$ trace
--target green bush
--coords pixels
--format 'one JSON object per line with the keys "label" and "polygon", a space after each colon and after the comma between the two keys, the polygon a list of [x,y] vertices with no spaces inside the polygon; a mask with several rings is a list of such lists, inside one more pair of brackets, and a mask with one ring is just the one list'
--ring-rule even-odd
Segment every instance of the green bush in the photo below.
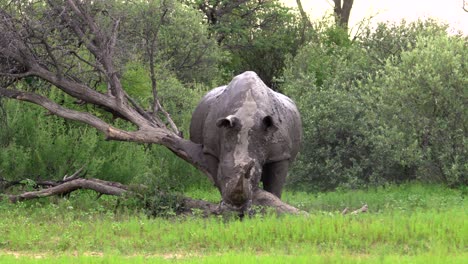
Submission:
{"label": "green bush", "polygon": [[323,30],[318,42],[312,42],[302,48],[294,59],[289,62],[289,68],[285,69],[284,85],[282,89],[297,103],[302,116],[303,122],[304,137],[302,150],[292,170],[289,185],[296,188],[310,190],[322,190],[333,189],[339,186],[357,187],[369,182],[373,171],[368,155],[373,150],[372,142],[369,142],[369,130],[374,124],[374,119],[370,112],[373,107],[366,96],[365,92],[355,87],[360,80],[367,78],[366,68],[369,64],[366,54],[360,47],[342,39],[347,37],[340,28],[330,27]]}
{"label": "green bush", "polygon": [[104,179],[125,182],[130,182],[135,171],[142,170],[148,170],[147,162],[141,145],[104,141],[103,137],[93,128],[53,116],[46,116],[41,108],[36,106],[14,101],[5,101],[7,112],[8,127],[2,127],[0,135],[2,143],[0,154],[0,166],[2,176],[8,179],[58,179],[77,170],[84,165],[89,176]]}
{"label": "green bush", "polygon": [[[182,83],[209,83],[219,75],[219,64],[223,59],[224,55],[214,39],[210,37],[207,24],[203,23],[203,18],[200,13],[176,0],[151,0],[149,1],[132,1],[128,2],[114,1],[112,9],[122,9],[125,19],[122,20],[119,47],[123,50],[122,54],[117,54],[120,66],[125,66],[130,62],[143,62],[149,65],[151,56],[154,64],[170,70]],[[158,79],[162,76],[158,75]]]}
{"label": "green bush", "polygon": [[[303,117],[304,135],[303,148],[291,172],[289,186],[309,190],[325,190],[340,187],[359,187],[418,179],[455,185],[466,184],[467,166],[466,128],[467,74],[466,38],[446,36],[443,26],[430,21],[420,22],[391,27],[382,26],[373,34],[354,42],[339,41],[339,29],[325,28],[315,41],[303,47],[294,58],[290,60],[285,71],[283,91],[295,100]],[[383,43],[384,47],[377,45],[379,38]]]}
{"label": "green bush", "polygon": [[408,51],[414,49],[418,36],[443,36],[447,34],[448,26],[447,24],[442,24],[432,19],[420,20],[408,23],[404,20],[398,23],[379,23],[375,29],[367,28],[358,38],[359,44],[368,52],[368,56],[374,66],[374,71],[378,67],[382,67],[386,65],[386,60],[391,57],[395,60],[400,60],[400,54],[404,51]]}
{"label": "green bush", "polygon": [[[452,36],[419,36],[416,41],[414,49],[401,53],[401,62],[394,60],[388,61],[382,74],[369,84],[381,90],[383,103],[382,114],[387,124],[401,135],[397,140],[405,142],[399,151],[404,155],[415,157],[412,161],[417,167],[417,178],[426,181],[441,181],[450,185],[468,184],[468,147],[467,143],[468,111],[466,105],[468,98],[467,90],[468,84],[468,52],[466,39]],[[393,137],[387,133],[388,138]]]}

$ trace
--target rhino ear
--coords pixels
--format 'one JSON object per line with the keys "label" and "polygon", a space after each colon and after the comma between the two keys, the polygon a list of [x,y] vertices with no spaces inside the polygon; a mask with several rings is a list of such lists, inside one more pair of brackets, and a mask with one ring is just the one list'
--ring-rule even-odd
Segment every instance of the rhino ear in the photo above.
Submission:
{"label": "rhino ear", "polygon": [[272,116],[268,115],[263,118],[262,122],[266,130],[272,128],[276,128],[275,121],[274,121]]}
{"label": "rhino ear", "polygon": [[236,125],[237,119],[235,116],[229,115],[231,116],[224,117],[226,118],[221,118],[216,121],[216,126],[219,127],[225,127],[232,128]]}

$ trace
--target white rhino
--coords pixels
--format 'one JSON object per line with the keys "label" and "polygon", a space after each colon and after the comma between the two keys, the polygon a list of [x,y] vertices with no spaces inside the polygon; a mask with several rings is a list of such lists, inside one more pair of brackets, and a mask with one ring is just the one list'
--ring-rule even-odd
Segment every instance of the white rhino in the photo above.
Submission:
{"label": "white rhino", "polygon": [[262,181],[264,189],[280,198],[285,181],[289,165],[298,153],[302,137],[302,127],[300,115],[293,101],[287,97],[268,88],[254,72],[245,72],[235,77],[227,86],[216,88],[207,93],[196,108],[193,114],[190,127],[190,140],[203,145],[203,154],[215,184],[222,194],[223,203],[231,209],[243,211],[249,207],[254,189],[259,187],[259,182]]}

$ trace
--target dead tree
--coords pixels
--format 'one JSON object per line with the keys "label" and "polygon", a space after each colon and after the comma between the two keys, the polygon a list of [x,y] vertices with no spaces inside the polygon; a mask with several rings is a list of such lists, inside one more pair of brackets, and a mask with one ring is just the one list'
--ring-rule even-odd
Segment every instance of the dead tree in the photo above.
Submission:
{"label": "dead tree", "polygon": [[[63,118],[84,123],[95,128],[104,134],[107,140],[112,140],[159,144],[165,146],[178,156],[206,174],[210,178],[214,178],[208,171],[202,153],[202,146],[182,138],[170,116],[160,105],[156,90],[157,85],[153,83],[153,103],[150,109],[145,109],[125,91],[120,79],[121,73],[118,62],[132,55],[125,52],[126,40],[119,33],[124,21],[122,14],[112,8],[112,1],[88,1],[68,0],[26,1],[14,0],[0,6],[0,72],[0,96],[28,102],[41,106],[53,114]],[[41,90],[46,84],[58,89],[77,100],[81,104],[91,104],[127,121],[134,125],[135,130],[124,130],[97,116],[85,111],[77,105],[73,109],[62,105],[45,96]],[[253,197],[257,204],[272,206],[283,212],[297,212],[297,209],[287,205],[274,196],[259,189]],[[29,83],[40,82],[36,87],[27,87],[22,80],[29,80]]]}

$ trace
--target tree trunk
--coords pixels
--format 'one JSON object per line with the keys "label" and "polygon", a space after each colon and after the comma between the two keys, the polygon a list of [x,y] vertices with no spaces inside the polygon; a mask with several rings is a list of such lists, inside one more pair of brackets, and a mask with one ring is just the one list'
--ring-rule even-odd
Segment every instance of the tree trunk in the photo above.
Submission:
{"label": "tree trunk", "polygon": [[[41,183],[45,185],[48,184],[50,187],[35,191],[26,192],[16,195],[5,195],[12,203],[51,196],[68,194],[77,190],[84,189],[93,190],[100,194],[122,196],[125,194],[132,194],[140,196],[140,193],[135,193],[133,189],[128,186],[115,182],[106,181],[97,179],[89,179],[74,177],[65,178],[63,181],[45,181]],[[300,210],[285,203],[272,194],[262,190],[258,190],[254,195],[253,205],[273,207],[278,214],[286,213],[297,214],[302,212]],[[203,211],[204,215],[218,215],[223,213],[224,207],[219,206],[219,204],[212,203],[187,197],[183,197],[182,201],[184,210],[183,213],[190,213],[195,209]],[[141,186],[137,189],[146,189],[149,187]],[[74,174],[79,175],[79,172]]]}
{"label": "tree trunk", "polygon": [[334,0],[334,10],[335,20],[337,25],[343,27],[344,29],[348,29],[349,25],[348,25],[352,7],[353,5],[354,0],[343,0],[343,4],[341,0]]}

